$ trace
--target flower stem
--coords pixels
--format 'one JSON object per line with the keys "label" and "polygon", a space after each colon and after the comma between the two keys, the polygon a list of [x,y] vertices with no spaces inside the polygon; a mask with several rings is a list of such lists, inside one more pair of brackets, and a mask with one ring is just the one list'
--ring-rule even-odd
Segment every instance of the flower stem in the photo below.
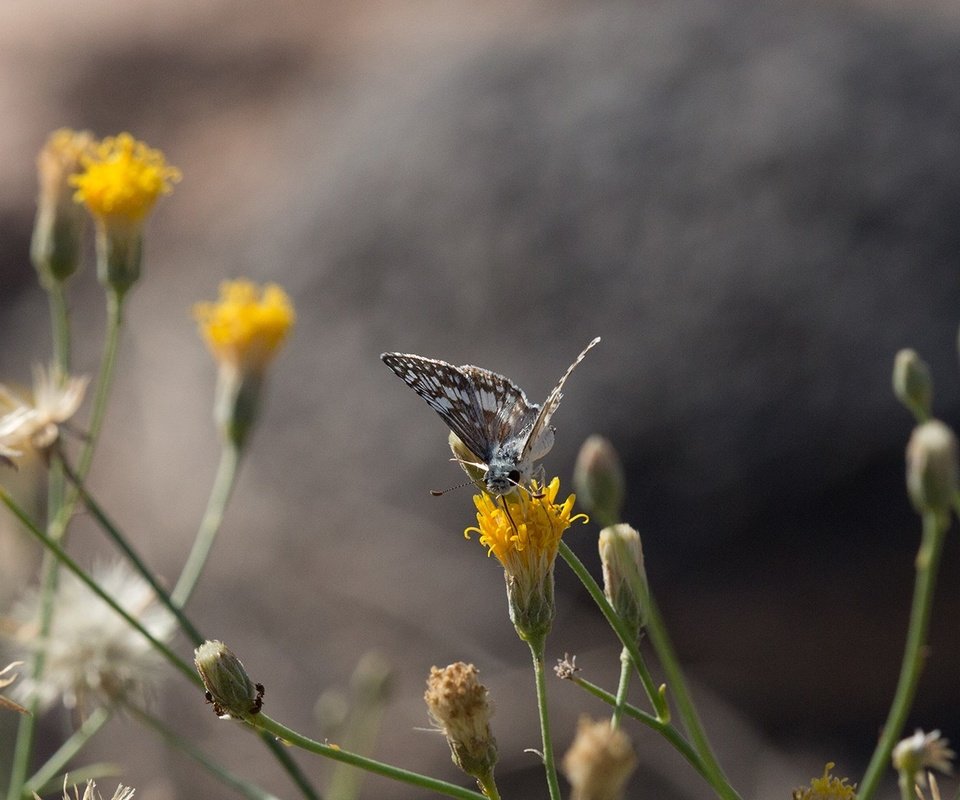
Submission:
{"label": "flower stem", "polygon": [[226,506],[234,486],[241,454],[239,446],[225,441],[221,454],[220,462],[205,512],[191,551],[179,578],[171,594],[172,603],[182,608],[188,601],[198,581],[222,522]]}
{"label": "flower stem", "polygon": [[921,544],[915,560],[916,577],[909,625],[897,688],[879,741],[869,763],[857,793],[858,800],[870,800],[876,792],[881,779],[888,766],[892,750],[901,733],[913,701],[926,654],[925,647],[937,574],[948,525],[943,523],[935,512],[923,514],[923,531]]}
{"label": "flower stem", "polygon": [[[722,784],[715,783],[713,778],[704,765],[699,755],[675,726],[641,710],[628,703],[624,703],[622,709],[624,714],[640,722],[663,736],[714,789],[718,797],[724,797]],[[587,680],[573,676],[570,680],[591,694],[612,706],[616,706],[618,698]]]}
{"label": "flower stem", "polygon": [[225,784],[251,800],[279,800],[275,796],[268,792],[231,772],[211,759],[208,755],[165,725],[158,717],[131,703],[126,703],[125,708],[144,725],[156,733],[169,744],[179,749],[195,761]]}
{"label": "flower stem", "polygon": [[157,599],[174,615],[194,646],[202,644],[205,639],[177,604],[173,602],[168,594],[129,543],[127,539],[87,490],[79,478],[61,454],[59,461],[65,474],[78,494],[80,499],[105,532],[144,580],[151,586]]}
{"label": "flower stem", "polygon": [[492,771],[486,775],[477,777],[477,781],[485,796],[491,800],[501,800],[500,796]]}
{"label": "flower stem", "polygon": [[611,718],[611,727],[615,729],[619,725],[628,693],[631,675],[633,670],[633,662],[628,650],[624,648],[621,653],[621,671],[615,703]]}
{"label": "flower stem", "polygon": [[275,737],[285,743],[319,755],[357,767],[382,776],[444,795],[462,800],[487,800],[484,795],[447,782],[432,778],[355,754],[341,749],[335,745],[315,741],[292,730],[262,713],[249,716],[245,721],[252,726]]}
{"label": "flower stem", "polygon": [[112,710],[104,706],[98,706],[84,720],[80,727],[71,735],[33,776],[28,779],[21,790],[21,797],[32,797],[34,793],[39,793],[41,789],[62,772],[68,763],[109,720],[112,715]]}
{"label": "flower stem", "polygon": [[550,800],[560,800],[560,792],[553,750],[549,719],[546,690],[544,659],[545,642],[543,636],[536,639],[528,639],[533,662],[543,750],[542,754]]}

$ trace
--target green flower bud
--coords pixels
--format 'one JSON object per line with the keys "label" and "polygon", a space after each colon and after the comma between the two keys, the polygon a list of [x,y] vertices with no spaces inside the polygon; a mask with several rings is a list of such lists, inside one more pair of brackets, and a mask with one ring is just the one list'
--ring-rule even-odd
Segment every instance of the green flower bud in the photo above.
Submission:
{"label": "green flower bud", "polygon": [[639,632],[645,622],[648,604],[648,588],[641,540],[638,532],[627,524],[619,524],[603,529],[598,540],[603,573],[605,595],[620,617]]}
{"label": "green flower bud", "polygon": [[232,718],[244,720],[256,714],[261,710],[264,692],[262,684],[251,681],[242,663],[232,651],[219,640],[207,641],[195,650],[195,664],[206,690],[206,698],[219,718]]}
{"label": "green flower bud", "polygon": [[921,422],[930,418],[933,390],[932,380],[928,365],[911,349],[903,349],[896,354],[892,378],[893,391],[898,400]]}
{"label": "green flower bud", "polygon": [[934,512],[943,515],[948,514],[960,485],[958,478],[958,449],[957,440],[952,430],[940,420],[931,420],[916,427],[909,441],[906,452],[907,467],[906,472],[907,487],[910,498],[919,513]]}
{"label": "green flower bud", "polygon": [[613,525],[619,521],[622,510],[625,488],[625,481],[622,466],[616,451],[608,439],[598,435],[592,435],[585,440],[578,455],[574,470],[574,488],[581,505],[603,525]]}

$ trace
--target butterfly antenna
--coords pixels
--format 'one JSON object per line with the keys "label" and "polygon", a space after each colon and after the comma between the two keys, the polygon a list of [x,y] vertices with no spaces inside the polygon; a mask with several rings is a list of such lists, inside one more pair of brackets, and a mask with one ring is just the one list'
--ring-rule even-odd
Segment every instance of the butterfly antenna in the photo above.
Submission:
{"label": "butterfly antenna", "polygon": [[474,481],[466,481],[466,482],[446,488],[442,490],[431,489],[430,494],[435,497],[439,497],[451,491],[463,488],[470,485],[474,485]]}

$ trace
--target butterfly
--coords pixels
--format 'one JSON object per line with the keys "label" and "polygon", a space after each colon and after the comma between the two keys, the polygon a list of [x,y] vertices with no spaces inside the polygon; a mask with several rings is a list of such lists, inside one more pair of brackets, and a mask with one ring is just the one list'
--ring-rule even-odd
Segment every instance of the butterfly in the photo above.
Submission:
{"label": "butterfly", "polygon": [[456,366],[444,361],[404,353],[382,353],[381,360],[436,411],[474,458],[474,463],[462,459],[461,464],[479,469],[487,492],[495,497],[507,494],[519,486],[528,484],[533,476],[535,462],[543,458],[554,445],[554,429],[550,421],[560,402],[565,381],[591,348],[601,340],[597,337],[591,341],[570,366],[547,397],[543,405],[531,404],[522,390],[511,380],[495,372],[471,365]]}

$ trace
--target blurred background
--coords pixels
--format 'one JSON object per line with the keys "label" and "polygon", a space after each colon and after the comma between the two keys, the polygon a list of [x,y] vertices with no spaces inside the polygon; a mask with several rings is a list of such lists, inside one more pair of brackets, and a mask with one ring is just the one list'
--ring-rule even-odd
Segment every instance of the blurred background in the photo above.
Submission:
{"label": "blurred background", "polygon": [[[265,710],[295,729],[322,736],[313,709],[322,691],[347,687],[358,659],[375,649],[395,670],[376,756],[464,784],[420,700],[430,665],[473,661],[501,711],[494,719],[505,796],[544,797],[541,766],[526,749],[540,742],[527,650],[509,625],[501,568],[461,532],[474,518],[469,490],[432,499],[427,491],[460,482],[441,421],[378,360],[390,349],[483,366],[510,376],[538,403],[590,337],[604,337],[568,382],[546,471],[569,489],[572,464],[582,439],[598,431],[617,444],[629,477],[627,517],[643,534],[648,574],[722,761],[744,798],[785,798],[834,760],[840,775],[861,776],[897,681],[920,527],[903,490],[903,452],[912,421],[889,391],[893,353],[914,346],[934,369],[937,415],[960,421],[956,344],[960,307],[960,8],[953,2],[673,0],[569,2],[429,0],[53,2],[0,4],[0,337],[0,380],[28,382],[30,365],[50,353],[45,297],[27,258],[36,195],[34,155],[55,127],[89,128],[101,136],[126,130],[164,151],[185,177],[149,223],[144,277],[130,298],[114,400],[90,484],[161,576],[175,581],[204,507],[220,449],[210,416],[215,372],[189,312],[228,276],[281,282],[295,300],[299,324],[271,374],[267,405],[211,562],[189,608],[205,635],[225,640],[266,687]],[[117,761],[142,800],[234,795],[132,721],[117,719],[95,742],[86,760]],[[927,666],[910,723],[960,740],[959,547],[952,536],[945,557]],[[191,688],[172,674],[156,701],[164,720],[283,798],[296,794],[256,739],[215,717]],[[575,652],[587,678],[614,687],[620,650],[569,571],[558,565],[559,620],[547,647],[550,660]],[[640,759],[633,797],[708,798],[709,790],[662,741],[631,726]],[[95,370],[103,332],[103,296],[90,268],[71,282],[78,370]],[[38,555],[9,522],[2,533],[0,612],[33,580]],[[602,716],[604,708],[565,682],[550,685],[557,747],[566,749],[581,710]],[[84,564],[109,549],[93,524],[80,519],[73,541]],[[569,542],[598,575],[595,525],[570,530]],[[424,796],[381,779],[366,779],[362,796],[397,800]],[[72,721],[55,712],[41,726],[45,749],[56,746]],[[330,766],[297,756],[321,784]]]}

